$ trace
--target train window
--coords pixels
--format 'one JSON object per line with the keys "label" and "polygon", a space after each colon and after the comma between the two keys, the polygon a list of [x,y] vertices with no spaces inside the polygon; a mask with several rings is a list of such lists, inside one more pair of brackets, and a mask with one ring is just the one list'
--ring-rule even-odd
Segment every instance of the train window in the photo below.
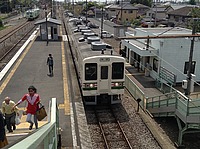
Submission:
{"label": "train window", "polygon": [[108,79],[108,66],[101,66],[101,79]]}
{"label": "train window", "polygon": [[124,77],[124,63],[122,62],[118,62],[116,63],[112,63],[112,79],[123,79]]}
{"label": "train window", "polygon": [[97,64],[95,63],[86,63],[85,66],[85,80],[97,80]]}

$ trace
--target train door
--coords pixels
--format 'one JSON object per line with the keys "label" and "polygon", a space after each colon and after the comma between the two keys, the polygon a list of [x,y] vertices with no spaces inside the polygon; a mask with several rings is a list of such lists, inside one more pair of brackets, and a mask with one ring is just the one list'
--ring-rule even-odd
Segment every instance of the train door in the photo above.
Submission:
{"label": "train door", "polygon": [[111,71],[109,66],[101,65],[100,66],[100,71],[99,71],[100,73],[99,78],[100,76],[99,81],[99,87],[98,89],[100,93],[105,93],[105,92],[107,93],[110,89],[110,85],[109,81],[110,83],[109,79],[110,81],[110,75],[108,75],[112,73],[109,71]]}

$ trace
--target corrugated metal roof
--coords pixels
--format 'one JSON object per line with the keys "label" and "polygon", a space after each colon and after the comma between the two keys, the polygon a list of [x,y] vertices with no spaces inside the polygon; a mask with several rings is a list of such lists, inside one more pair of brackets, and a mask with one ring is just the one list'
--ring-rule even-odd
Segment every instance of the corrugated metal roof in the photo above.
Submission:
{"label": "corrugated metal roof", "polygon": [[174,28],[170,27],[166,27],[164,28],[136,28],[139,30],[143,30],[141,31],[147,32],[153,35],[159,36],[159,35],[163,36],[161,35],[174,35],[187,34],[191,34],[192,32],[193,31],[185,28],[177,27]]}
{"label": "corrugated metal roof", "polygon": [[[50,18],[49,19],[48,17],[47,22],[59,25],[61,25],[61,21],[56,19]],[[44,18],[44,19],[36,21],[34,24],[34,25],[38,25],[41,24],[46,23],[46,18]]]}

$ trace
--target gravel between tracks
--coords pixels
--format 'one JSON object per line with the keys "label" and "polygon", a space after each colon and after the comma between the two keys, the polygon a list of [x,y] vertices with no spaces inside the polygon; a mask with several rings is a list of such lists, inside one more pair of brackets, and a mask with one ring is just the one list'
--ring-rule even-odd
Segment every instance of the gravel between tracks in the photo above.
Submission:
{"label": "gravel between tracks", "polygon": [[20,18],[22,19],[14,19],[10,20],[10,23],[9,21],[7,25],[6,23],[7,28],[2,30],[0,30],[0,38],[6,35],[10,32],[15,29],[22,24],[27,21],[25,18]]}

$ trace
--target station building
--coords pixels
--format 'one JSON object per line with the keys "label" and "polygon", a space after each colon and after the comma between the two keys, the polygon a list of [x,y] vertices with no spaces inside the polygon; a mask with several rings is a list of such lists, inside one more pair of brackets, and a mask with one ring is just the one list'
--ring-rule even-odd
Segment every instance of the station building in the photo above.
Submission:
{"label": "station building", "polygon": [[[150,76],[156,80],[173,85],[177,83],[181,83],[187,79],[187,72],[189,64],[189,58],[191,50],[193,50],[192,67],[191,73],[194,79],[198,82],[200,81],[200,69],[198,69],[200,66],[200,61],[199,57],[200,53],[200,42],[199,37],[195,37],[194,47],[191,48],[191,43],[192,37],[187,37],[183,38],[163,38],[129,39],[131,38],[122,40],[121,45],[121,50],[124,56],[130,64],[138,68],[138,71],[144,71],[146,76]],[[126,37],[133,37],[146,36],[144,37],[156,36],[160,37],[165,36],[188,35],[192,35],[192,30],[187,29],[178,27],[172,28],[168,27],[166,28],[137,28],[133,31],[124,33]]]}

